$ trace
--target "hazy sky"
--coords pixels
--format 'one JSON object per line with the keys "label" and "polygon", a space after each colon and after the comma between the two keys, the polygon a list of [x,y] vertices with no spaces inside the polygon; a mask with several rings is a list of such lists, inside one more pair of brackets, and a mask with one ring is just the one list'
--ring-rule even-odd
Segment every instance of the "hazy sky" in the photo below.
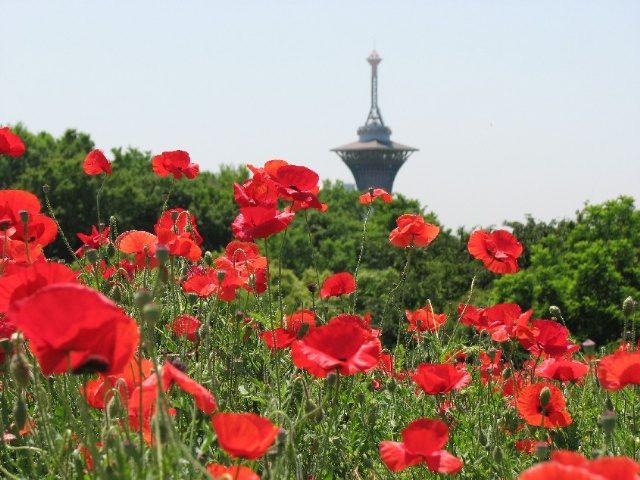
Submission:
{"label": "hazy sky", "polygon": [[160,1],[0,0],[0,126],[22,122],[32,131],[47,131],[58,137],[69,127],[90,134],[99,149],[130,146],[159,153],[165,150],[185,149],[202,169],[217,171],[220,164],[261,164],[274,157],[315,169],[322,178],[354,183],[349,170],[330,149],[357,140],[356,129],[365,122],[370,106],[370,68],[365,59],[375,47],[383,59],[379,69],[379,106],[394,141],[420,148],[399,171],[393,190],[418,200],[436,213],[446,228],[501,225],[504,220],[523,221],[527,213],[543,221],[571,216],[585,204],[640,193],[640,1],[525,1],[374,1],[370,0],[328,1]]}

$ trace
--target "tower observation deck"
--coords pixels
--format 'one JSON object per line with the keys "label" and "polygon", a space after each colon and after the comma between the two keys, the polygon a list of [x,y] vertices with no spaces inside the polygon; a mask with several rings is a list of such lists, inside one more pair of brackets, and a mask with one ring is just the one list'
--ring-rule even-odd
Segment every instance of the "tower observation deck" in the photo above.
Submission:
{"label": "tower observation deck", "polygon": [[377,78],[377,68],[381,60],[375,49],[367,59],[371,67],[371,107],[365,125],[357,129],[359,140],[330,150],[337,153],[349,168],[354,176],[358,190],[366,190],[370,188],[383,188],[388,192],[392,192],[393,183],[396,175],[400,168],[410,155],[418,149],[390,141],[391,129],[384,124],[378,104],[377,93],[378,89]]}

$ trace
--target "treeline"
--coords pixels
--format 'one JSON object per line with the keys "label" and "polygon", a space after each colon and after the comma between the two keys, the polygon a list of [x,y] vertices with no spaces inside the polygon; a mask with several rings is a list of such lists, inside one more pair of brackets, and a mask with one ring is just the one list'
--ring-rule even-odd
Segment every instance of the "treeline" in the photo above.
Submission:
{"label": "treeline", "polygon": [[[321,282],[329,273],[358,270],[357,310],[370,313],[390,326],[403,322],[404,310],[424,307],[429,300],[436,311],[455,313],[458,303],[467,301],[472,278],[475,278],[471,303],[480,306],[509,301],[518,303],[523,309],[534,308],[534,318],[549,318],[549,306],[559,306],[568,327],[579,341],[589,337],[600,343],[619,337],[624,325],[621,304],[628,295],[638,299],[640,288],[640,215],[631,197],[622,197],[597,205],[588,205],[572,219],[544,223],[528,217],[526,222],[504,222],[525,246],[520,273],[499,278],[481,267],[467,252],[466,245],[471,231],[444,229],[435,214],[427,212],[418,202],[396,194],[391,204],[375,203],[372,209],[358,202],[359,192],[346,189],[341,183],[326,181],[318,197],[330,207],[325,213],[312,210],[297,215],[289,229],[264,245],[277,266],[271,273],[282,288],[287,311],[308,306],[307,284]],[[131,229],[152,230],[168,194],[168,208],[183,207],[195,214],[206,251],[220,252],[232,238],[230,226],[239,211],[234,201],[232,185],[249,177],[245,167],[222,166],[217,173],[203,172],[195,179],[172,182],[170,178],[158,178],[150,167],[152,154],[132,148],[112,150],[113,176],[88,177],[82,170],[83,159],[95,146],[89,135],[69,129],[58,139],[45,132],[35,134],[18,124],[12,128],[28,147],[22,158],[0,157],[0,187],[29,190],[39,196],[44,206],[43,186],[47,185],[50,205],[73,250],[81,245],[75,233],[88,233],[99,220],[107,224],[115,218],[118,233]],[[427,248],[408,251],[391,246],[388,237],[397,217],[404,213],[420,213],[430,222],[442,226],[440,236]],[[56,242],[47,249],[48,256],[72,260],[60,235]],[[366,219],[366,236],[362,231]]]}

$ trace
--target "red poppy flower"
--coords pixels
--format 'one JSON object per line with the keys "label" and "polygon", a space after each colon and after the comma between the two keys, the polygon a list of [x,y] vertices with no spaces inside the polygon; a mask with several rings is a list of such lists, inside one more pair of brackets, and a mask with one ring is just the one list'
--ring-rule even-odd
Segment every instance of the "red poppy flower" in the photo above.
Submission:
{"label": "red poppy flower", "polygon": [[251,292],[262,293],[266,290],[266,273],[267,261],[266,257],[259,255],[259,249],[258,245],[252,242],[231,241],[227,246],[225,250],[225,256],[217,258],[214,262],[215,266],[220,270],[229,271],[234,271],[238,281],[241,282],[241,286]]}
{"label": "red poppy flower", "polygon": [[523,336],[519,338],[521,345],[535,356],[539,356],[543,353],[550,356],[565,356],[579,350],[580,346],[570,342],[568,338],[569,332],[564,326],[553,320],[534,320],[531,325],[533,332],[533,336]]}
{"label": "red poppy flower", "polygon": [[313,375],[320,378],[325,378],[329,372],[336,371],[343,375],[350,375],[361,372],[365,372],[375,368],[381,355],[382,348],[379,339],[375,337],[370,327],[367,329],[362,320],[355,316],[348,315],[333,318],[325,325],[315,328],[300,340],[294,341],[291,346],[291,354],[293,362],[297,367],[305,369]]}
{"label": "red poppy flower", "polygon": [[315,315],[313,311],[309,310],[300,310],[285,319],[286,324],[285,328],[278,328],[260,333],[258,337],[262,338],[270,349],[280,349],[289,347],[294,341],[298,339],[298,333],[303,324],[308,325],[309,331],[315,327]]}
{"label": "red poppy flower", "polygon": [[628,385],[636,385],[640,384],[640,351],[633,352],[617,351],[614,354],[606,356],[600,359],[597,369],[597,373],[600,384],[604,389],[611,391],[616,391],[621,389]]}
{"label": "red poppy flower", "polygon": [[351,294],[355,291],[356,285],[354,277],[349,272],[341,272],[329,276],[324,281],[320,291],[320,296],[322,299],[331,297]]}
{"label": "red poppy flower", "polygon": [[287,201],[292,201],[293,204],[290,210],[295,211],[299,209],[313,208],[322,211],[327,210],[327,205],[321,203],[317,196],[319,189],[318,183],[319,177],[317,173],[306,167],[286,164],[279,167],[272,177],[276,184],[278,196]]}
{"label": "red poppy flower", "polygon": [[501,274],[514,273],[519,272],[519,267],[517,263],[517,259],[522,253],[523,247],[516,237],[509,232],[504,230],[497,230],[491,233],[480,230],[473,232],[469,239],[468,246],[469,253],[477,259],[482,260],[486,268],[495,273]]}
{"label": "red poppy flower", "polygon": [[552,452],[550,461],[537,464],[521,473],[518,480],[545,480],[559,478],[567,478],[581,480],[629,480],[636,479],[640,469],[640,464],[628,457],[622,456],[607,456],[589,460],[576,452],[561,450]]}
{"label": "red poppy flower", "polygon": [[152,167],[155,174],[162,177],[172,174],[175,179],[181,179],[183,175],[189,179],[195,178],[199,172],[199,165],[197,164],[191,163],[189,155],[187,152],[180,150],[168,151],[156,156],[152,157]]}
{"label": "red poppy flower", "polygon": [[77,277],[77,273],[64,265],[57,263],[41,262],[43,263],[35,263],[27,267],[14,272],[13,274],[7,274],[0,276],[0,314],[5,313],[11,305],[35,293],[40,289],[48,285],[63,283],[78,283]]}
{"label": "red poppy flower", "polygon": [[83,171],[87,174],[92,176],[94,175],[98,175],[103,172],[109,175],[113,174],[111,165],[107,159],[102,151],[98,149],[94,149],[87,155],[84,161],[83,166]]}
{"label": "red poppy flower", "polygon": [[274,441],[280,429],[269,420],[253,413],[233,413],[227,412],[213,415],[212,424],[217,436],[218,443],[232,458],[241,457],[250,460],[256,460],[265,454]]}
{"label": "red poppy flower", "polygon": [[439,473],[457,473],[463,466],[463,462],[443,449],[448,440],[448,427],[443,421],[422,418],[411,422],[401,433],[403,442],[383,441],[379,443],[379,452],[382,460],[390,470],[396,472],[424,462],[431,471]]}
{"label": "red poppy flower", "polygon": [[534,310],[528,310],[522,314],[521,309],[517,304],[509,303],[499,304],[485,309],[483,313],[486,318],[487,329],[495,342],[504,342],[511,338],[530,337],[534,334],[529,324]]}
{"label": "red poppy flower", "polygon": [[59,283],[41,288],[25,299],[11,304],[5,317],[21,331],[29,342],[29,347],[40,364],[43,374],[98,372],[109,374],[121,372],[130,360],[138,346],[138,324],[109,299],[97,291],[85,286],[67,283]]}
{"label": "red poppy flower", "polygon": [[413,244],[418,247],[426,247],[436,238],[440,231],[440,227],[424,222],[422,215],[407,214],[403,214],[396,220],[397,226],[391,233],[389,238],[391,243],[396,246],[404,248]]}
{"label": "red poppy flower", "polygon": [[271,208],[266,208],[259,205],[254,207],[244,207],[240,208],[240,213],[233,222],[231,226],[232,232],[237,239],[244,241],[250,241],[256,238],[266,238],[272,235],[280,232],[287,228],[295,215],[294,213],[278,212],[275,207]]}
{"label": "red poppy flower", "polygon": [[413,331],[422,332],[429,331],[434,332],[444,325],[447,318],[447,314],[434,314],[431,305],[427,305],[423,308],[412,312],[408,310],[405,310],[405,314],[409,322],[408,330],[409,332]]}
{"label": "red poppy flower", "polygon": [[417,368],[415,373],[410,372],[410,376],[413,382],[417,384],[424,392],[430,395],[445,394],[453,390],[459,390],[467,386],[472,377],[466,370],[457,368],[451,364],[442,364],[422,363]]}
{"label": "red poppy flower", "polygon": [[587,374],[589,370],[589,366],[581,362],[568,358],[546,358],[535,370],[535,375],[540,377],[562,381],[572,381],[582,377]]}
{"label": "red poppy flower", "polygon": [[252,470],[249,467],[238,465],[228,467],[220,464],[211,463],[205,467],[212,476],[214,480],[227,480],[231,479],[236,480],[260,480],[260,477]]}
{"label": "red poppy flower", "polygon": [[278,200],[277,189],[267,173],[263,170],[255,170],[252,178],[245,181],[242,185],[234,182],[234,199],[239,207],[244,207],[261,206],[265,208],[275,208]]}
{"label": "red poppy flower", "polygon": [[181,208],[175,208],[166,211],[158,220],[154,227],[155,231],[162,230],[169,230],[177,235],[188,234],[197,245],[201,245],[203,243],[203,239],[197,229],[196,216],[189,211]]}
{"label": "red poppy flower", "polygon": [[110,243],[108,235],[111,227],[104,227],[100,232],[95,225],[92,225],[92,230],[90,234],[86,235],[82,233],[77,233],[78,238],[84,243],[75,253],[77,256],[81,257],[84,253],[85,247],[93,249],[97,249],[101,246]]}
{"label": "red poppy flower", "polygon": [[458,309],[459,321],[465,325],[474,326],[479,333],[488,330],[488,320],[485,312],[487,308],[477,308],[469,304],[464,304],[460,303]]}
{"label": "red poppy flower", "polygon": [[502,349],[496,349],[491,356],[486,351],[480,351],[479,355],[481,362],[479,369],[481,372],[481,378],[483,385],[487,383],[491,379],[492,382],[498,382],[502,380],[501,374],[506,366],[501,358],[502,354]]}
{"label": "red poppy flower", "polygon": [[[0,222],[3,232],[2,238],[22,243],[29,243],[30,247],[29,255],[32,262],[35,258],[31,251],[31,247],[39,246],[44,247],[55,240],[57,233],[57,225],[52,219],[43,214],[39,213],[41,207],[38,198],[30,192],[19,190],[0,190]],[[21,212],[27,212],[27,225],[24,224]],[[10,246],[17,250],[18,246],[14,244]],[[8,242],[4,247],[9,247],[12,242]],[[26,246],[22,247],[26,251]]]}
{"label": "red poppy flower", "polygon": [[236,271],[232,267],[220,268],[202,267],[200,266],[189,273],[186,280],[182,282],[183,290],[188,293],[193,293],[201,297],[208,297],[214,294],[221,300],[229,302],[235,300],[236,296],[236,290],[245,284],[245,281],[238,276]]}
{"label": "red poppy flower", "polygon": [[[542,426],[546,428],[566,427],[572,423],[572,419],[568,412],[565,411],[566,402],[561,390],[551,383],[539,382],[525,387],[520,391],[516,399],[518,411],[524,420],[531,425],[536,426]],[[549,397],[546,405],[542,405],[541,396],[541,391],[546,388],[549,390]]]}
{"label": "red poppy flower", "polygon": [[113,396],[112,389],[117,388],[122,399],[127,399],[136,387],[140,386],[143,380],[150,376],[154,367],[154,363],[148,359],[132,357],[132,358],[123,371],[116,374],[110,375],[99,374],[99,378],[88,381],[85,387],[81,386],[79,390],[89,405],[98,409],[104,409],[106,401]]}
{"label": "red poppy flower", "polygon": [[406,377],[406,371],[396,371],[394,367],[395,362],[393,357],[388,353],[382,353],[377,367],[381,370],[384,375],[400,380],[404,380]]}
{"label": "red poppy flower", "polygon": [[186,337],[189,341],[196,342],[196,331],[201,327],[202,323],[200,320],[192,316],[186,315],[180,315],[172,323],[167,325],[174,335]]}
{"label": "red poppy flower", "polygon": [[193,262],[197,262],[202,256],[202,250],[196,243],[191,233],[187,232],[177,234],[172,230],[157,228],[156,233],[158,239],[157,244],[166,246],[169,250],[169,255],[174,256],[179,256],[187,259]]}
{"label": "red poppy flower", "polygon": [[362,204],[368,204],[372,202],[377,198],[381,198],[384,203],[390,203],[393,199],[391,195],[383,189],[377,188],[378,189],[373,189],[359,196],[359,202]]}
{"label": "red poppy flower", "polygon": [[8,127],[0,128],[0,154],[5,154],[14,157],[19,157],[23,155],[25,151],[25,146],[19,136],[11,132]]}

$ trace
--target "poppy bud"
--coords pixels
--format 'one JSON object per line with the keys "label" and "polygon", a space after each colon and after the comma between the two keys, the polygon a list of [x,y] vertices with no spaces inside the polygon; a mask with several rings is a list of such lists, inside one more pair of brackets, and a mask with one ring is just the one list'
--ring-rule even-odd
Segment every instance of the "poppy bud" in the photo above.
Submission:
{"label": "poppy bud", "polygon": [[544,461],[548,460],[550,451],[549,445],[545,442],[538,442],[536,445],[536,457],[537,457],[539,461]]}
{"label": "poppy bud", "polygon": [[499,464],[503,462],[504,458],[504,456],[503,451],[499,445],[494,448],[492,453],[494,461]]}
{"label": "poppy bud", "polygon": [[623,313],[625,317],[629,317],[634,314],[635,311],[637,307],[637,302],[630,296],[629,296],[624,300],[623,305]]}
{"label": "poppy bud", "polygon": [[98,253],[98,251],[94,249],[87,249],[85,252],[86,257],[91,264],[95,266],[98,262],[99,258]]}
{"label": "poppy bud", "polygon": [[584,351],[584,355],[591,356],[595,354],[595,342],[589,339],[588,339],[581,343]]}
{"label": "poppy bud", "polygon": [[169,259],[169,248],[165,245],[158,245],[156,249],[156,258],[158,261],[160,265],[164,265]]}
{"label": "poppy bud", "polygon": [[494,347],[492,347],[487,350],[487,355],[491,361],[492,362],[494,362],[497,352],[497,348],[496,350]]}
{"label": "poppy bud", "polygon": [[613,411],[614,409],[614,407],[612,402],[610,398],[607,398],[605,402],[605,411]]}
{"label": "poppy bud", "polygon": [[165,266],[160,266],[159,269],[159,278],[162,283],[164,283],[168,282],[169,278],[169,271],[167,267]]}
{"label": "poppy bud", "polygon": [[106,247],[107,256],[110,257],[114,256],[116,252],[116,248],[115,247],[112,243],[108,243]]}
{"label": "poppy bud", "polygon": [[370,458],[365,455],[363,458],[362,462],[364,467],[367,468],[373,468],[374,464],[374,462]]}
{"label": "poppy bud", "polygon": [[488,440],[484,430],[480,429],[478,433],[478,439],[479,441],[482,446],[487,446],[488,442]]}
{"label": "poppy bud", "polygon": [[358,393],[357,393],[355,398],[357,403],[362,405],[364,403],[365,397],[364,393],[360,392]]}
{"label": "poppy bud", "polygon": [[142,316],[145,322],[149,324],[153,325],[157,324],[160,318],[161,314],[161,307],[154,303],[148,303],[143,307],[142,312]]}
{"label": "poppy bud", "polygon": [[206,266],[212,267],[214,264],[214,259],[213,254],[209,251],[205,251],[204,256],[204,262]]}
{"label": "poppy bud", "polygon": [[140,288],[135,294],[134,297],[134,301],[137,307],[141,309],[153,300],[153,296],[149,290],[144,288]]}
{"label": "poppy bud", "polygon": [[226,276],[226,271],[222,270],[217,270],[216,274],[217,278],[219,284],[222,284],[223,281]]}
{"label": "poppy bud", "polygon": [[502,377],[505,381],[506,380],[511,377],[512,373],[511,367],[506,367],[502,372]]}
{"label": "poppy bud", "polygon": [[551,397],[551,392],[549,388],[545,386],[545,387],[542,388],[540,392],[539,397],[540,404],[543,409],[549,404]]}
{"label": "poppy bud", "polygon": [[614,429],[617,421],[617,415],[614,411],[606,410],[603,414],[599,415],[598,419],[598,423],[604,431],[605,435],[610,436]]}
{"label": "poppy bud", "polygon": [[397,388],[397,383],[395,379],[393,378],[391,378],[387,384],[386,387],[389,392],[394,393]]}
{"label": "poppy bud", "polygon": [[22,396],[19,396],[16,404],[13,410],[14,421],[18,430],[22,430],[25,426],[28,419],[28,412],[26,404]]}
{"label": "poppy bud", "polygon": [[310,325],[308,323],[304,322],[303,321],[300,326],[297,333],[297,339],[300,340],[307,334],[310,329]]}
{"label": "poppy bud", "polygon": [[312,282],[307,285],[307,288],[311,294],[316,292],[318,287],[317,283],[313,282]]}
{"label": "poppy bud", "polygon": [[23,224],[27,224],[29,220],[29,212],[26,210],[20,210],[19,213],[20,219]]}
{"label": "poppy bud", "polygon": [[179,214],[177,211],[173,210],[170,213],[170,217],[173,222],[176,222],[178,218]]}
{"label": "poppy bud", "polygon": [[281,443],[285,441],[287,437],[287,435],[286,430],[285,430],[281,428],[278,432],[278,433],[276,437],[276,441],[277,443]]}
{"label": "poppy bud", "polygon": [[48,184],[44,184],[42,187],[42,189],[45,194],[45,195],[49,193],[50,189],[50,186]]}
{"label": "poppy bud", "polygon": [[550,306],[549,311],[552,316],[556,317],[561,318],[562,316],[560,308],[556,306]]}
{"label": "poppy bud", "polygon": [[336,372],[329,372],[326,377],[327,385],[330,387],[334,386],[337,382],[338,378],[338,376]]}
{"label": "poppy bud", "polygon": [[18,386],[22,389],[26,389],[30,382],[30,365],[28,360],[24,354],[20,351],[12,356],[9,368],[12,376]]}

